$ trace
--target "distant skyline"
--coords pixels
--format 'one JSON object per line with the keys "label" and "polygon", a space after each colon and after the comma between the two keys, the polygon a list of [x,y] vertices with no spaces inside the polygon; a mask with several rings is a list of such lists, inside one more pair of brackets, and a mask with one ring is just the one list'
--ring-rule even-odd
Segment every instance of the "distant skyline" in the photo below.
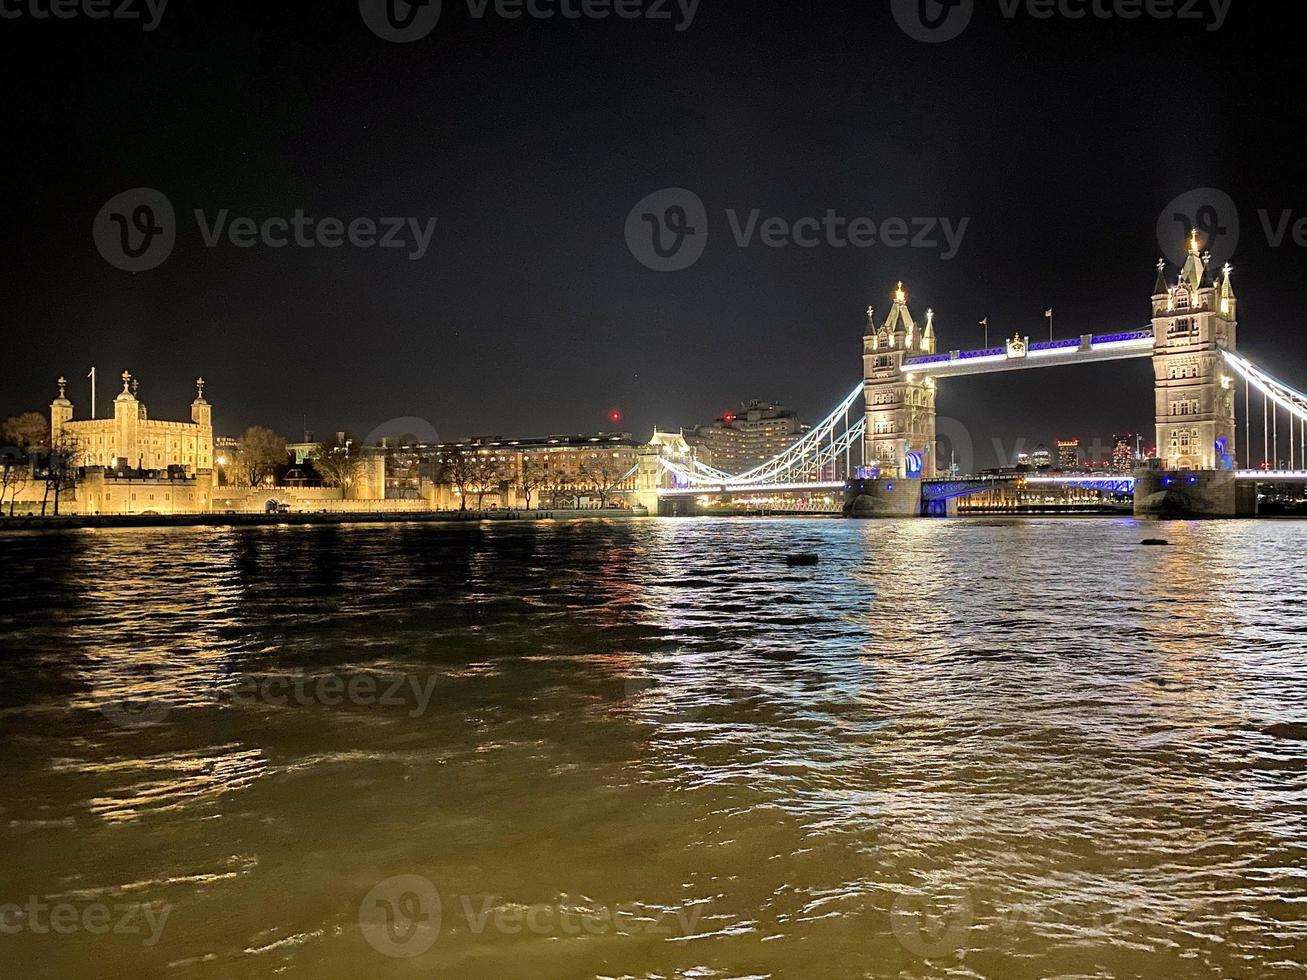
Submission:
{"label": "distant skyline", "polygon": [[[0,23],[9,153],[2,162],[13,234],[1,245],[9,344],[0,415],[46,410],[62,372],[81,414],[89,409],[83,376],[94,363],[105,377],[132,369],[152,410],[172,417],[188,403],[194,377],[206,376],[220,433],[262,423],[285,433],[371,430],[399,416],[426,419],[441,436],[667,429],[704,423],[752,398],[777,399],[813,422],[857,380],[866,306],[883,311],[900,279],[918,316],[933,307],[941,349],[966,349],[1014,332],[1046,336],[1045,308],[1056,306],[1058,336],[1144,326],[1159,255],[1184,246],[1170,203],[1199,188],[1217,188],[1237,209],[1238,244],[1226,205],[1190,197],[1195,222],[1222,229],[1241,302],[1240,347],[1260,362],[1287,364],[1285,380],[1307,389],[1294,321],[1307,276],[1303,161],[1283,146],[1297,122],[1295,40],[1272,5],[1233,4],[1222,22],[1007,17],[981,4],[963,33],[945,43],[922,43],[898,25],[888,4],[703,3],[686,19],[505,19],[447,3],[436,28],[414,43],[389,43],[368,30],[353,2],[314,10],[239,1],[168,6],[151,30],[120,21],[6,19]],[[1148,365],[1132,363],[947,382],[938,411],[968,426],[977,446],[1152,429]],[[107,202],[134,188],[157,188],[176,212],[176,245],[158,268],[130,274],[104,260],[91,231]],[[704,204],[708,239],[701,257],[682,271],[656,272],[637,258],[624,235],[635,204],[670,187],[690,189]],[[336,247],[294,245],[297,212],[321,234]],[[875,223],[875,245],[849,243],[858,218]],[[268,220],[286,222],[287,246],[264,239]],[[847,222],[834,240],[819,225],[831,211]]]}

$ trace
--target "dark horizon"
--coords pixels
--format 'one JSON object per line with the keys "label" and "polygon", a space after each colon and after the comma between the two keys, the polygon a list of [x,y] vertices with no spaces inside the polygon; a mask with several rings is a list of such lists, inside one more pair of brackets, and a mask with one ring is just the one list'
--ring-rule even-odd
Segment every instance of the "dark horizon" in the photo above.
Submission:
{"label": "dark horizon", "polygon": [[[1241,303],[1240,349],[1303,389],[1307,380],[1287,319],[1305,279],[1307,254],[1294,240],[1302,162],[1283,151],[1298,85],[1280,17],[1264,6],[1233,4],[1223,22],[1012,17],[983,2],[960,37],[938,45],[909,38],[886,4],[701,3],[684,31],[672,21],[507,19],[448,1],[432,34],[411,44],[387,43],[368,30],[356,4],[304,13],[247,2],[167,6],[153,31],[115,20],[3,19],[11,153],[4,162],[16,235],[3,245],[12,347],[0,415],[46,410],[63,373],[80,418],[88,415],[87,369],[98,366],[102,415],[124,367],[139,376],[153,417],[184,418],[196,375],[204,375],[221,435],[262,423],[296,439],[302,429],[367,433],[393,418],[424,418],[444,438],[692,427],[754,398],[779,401],[814,423],[857,381],[865,307],[884,315],[895,282],[904,281],[917,317],[934,308],[941,350],[979,348],[986,316],[992,343],[1015,332],[1047,337],[1046,307],[1055,307],[1058,337],[1145,326],[1158,256],[1183,241],[1159,242],[1158,221],[1176,197],[1214,187],[1234,201],[1241,234],[1229,256],[1231,214],[1215,205]],[[1108,440],[1117,432],[1152,431],[1152,394],[1143,363],[950,381],[940,389],[939,415],[963,420],[983,453],[992,441]],[[414,262],[411,249],[206,247],[194,210],[210,221],[294,216],[437,221],[428,252]],[[735,245],[728,210],[742,220],[772,218],[944,219],[966,231],[952,259],[940,248]],[[702,259],[685,271],[657,273],[638,262],[623,237],[628,214],[643,197],[673,186],[691,189],[706,205],[710,238]],[[177,210],[177,247],[159,268],[134,274],[112,267],[95,248],[91,224],[108,200],[138,186],[159,189]],[[1278,248],[1273,236],[1286,210],[1292,218]]]}

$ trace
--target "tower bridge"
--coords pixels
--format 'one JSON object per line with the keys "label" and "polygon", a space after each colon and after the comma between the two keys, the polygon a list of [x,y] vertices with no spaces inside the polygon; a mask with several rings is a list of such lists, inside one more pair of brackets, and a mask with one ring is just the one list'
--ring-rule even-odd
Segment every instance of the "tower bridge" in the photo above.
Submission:
{"label": "tower bridge", "polygon": [[[844,494],[846,515],[864,517],[949,513],[949,502],[1004,485],[1061,485],[1132,495],[1138,516],[1230,516],[1255,513],[1258,483],[1307,483],[1307,396],[1280,382],[1237,352],[1237,301],[1229,264],[1214,274],[1194,232],[1184,266],[1172,281],[1162,259],[1151,299],[1152,323],[1139,329],[1106,331],[1070,339],[1034,342],[1019,333],[999,346],[940,353],[933,309],[921,323],[912,315],[903,283],[894,290],[889,313],[880,324],[870,308],[863,340],[863,380],[830,414],[784,452],[743,474],[728,474],[693,459],[662,456],[642,474],[642,487],[656,492],[661,512],[697,497],[836,491]],[[942,478],[938,475],[936,402],[940,383],[954,377],[1143,358],[1153,360],[1157,457],[1131,474],[1077,474]],[[1253,466],[1253,390],[1262,396],[1261,468]],[[1243,430],[1236,419],[1237,392],[1243,386]],[[1282,416],[1289,449],[1286,467],[1280,450]],[[1244,466],[1239,467],[1241,434]]]}

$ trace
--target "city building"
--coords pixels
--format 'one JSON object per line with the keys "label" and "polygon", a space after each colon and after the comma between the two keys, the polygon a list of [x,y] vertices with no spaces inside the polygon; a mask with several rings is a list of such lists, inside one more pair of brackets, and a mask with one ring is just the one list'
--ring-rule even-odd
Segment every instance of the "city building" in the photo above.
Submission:
{"label": "city building", "polygon": [[387,496],[401,499],[427,495],[437,509],[462,509],[466,498],[474,495],[478,499],[466,502],[468,507],[497,508],[548,507],[554,509],[590,508],[625,504],[628,496],[636,490],[638,465],[645,446],[627,433],[601,433],[512,439],[501,436],[481,436],[455,442],[387,447]]}
{"label": "city building", "polygon": [[1034,469],[1039,470],[1050,469],[1053,464],[1053,457],[1051,452],[1046,445],[1041,443],[1035,449],[1030,455],[1029,460],[1029,465]]}
{"label": "city building", "polygon": [[739,474],[759,465],[787,449],[807,431],[809,426],[799,420],[797,414],[778,403],[755,400],[742,405],[739,413],[728,413],[709,424],[695,427],[691,441],[701,446],[706,458],[710,457],[712,466],[727,473]]}
{"label": "city building", "polygon": [[182,472],[191,475],[212,470],[214,442],[210,406],[204,397],[205,379],[197,379],[197,396],[191,404],[191,422],[150,420],[145,404],[139,397],[139,382],[126,370],[122,374],[123,389],[113,401],[113,416],[102,419],[74,419],[74,405],[66,396],[67,381],[62,377],[58,380],[59,394],[50,406],[52,445],[71,442],[76,449],[76,466]]}
{"label": "city building", "polygon": [[1135,449],[1136,435],[1127,433],[1123,435],[1117,435],[1113,437],[1113,446],[1111,456],[1112,469],[1123,472],[1133,471],[1135,460]]}
{"label": "city building", "polygon": [[1061,439],[1056,441],[1057,459],[1058,468],[1064,471],[1076,471],[1081,467],[1080,439]]}

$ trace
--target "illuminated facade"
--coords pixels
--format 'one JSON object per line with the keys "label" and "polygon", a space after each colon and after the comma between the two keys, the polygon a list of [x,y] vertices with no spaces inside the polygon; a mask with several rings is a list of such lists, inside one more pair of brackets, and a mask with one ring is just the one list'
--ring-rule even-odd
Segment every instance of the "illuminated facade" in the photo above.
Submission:
{"label": "illuminated facade", "polygon": [[743,473],[761,464],[787,449],[810,428],[798,419],[797,414],[777,403],[754,400],[743,405],[739,414],[727,414],[710,424],[697,427],[694,433],[695,440],[706,454],[704,461],[725,472],[735,474]]}
{"label": "illuminated facade", "polygon": [[1080,453],[1080,440],[1076,439],[1056,440],[1057,461],[1058,467],[1063,470],[1076,470],[1081,466]]}
{"label": "illuminated facade", "polygon": [[925,327],[918,326],[909,309],[907,293],[900,282],[894,293],[891,310],[885,322],[877,328],[873,310],[869,308],[863,354],[866,409],[865,461],[886,476],[930,478],[935,475],[934,446],[936,415],[936,383],[934,378],[903,372],[900,367],[906,357],[933,355],[937,349],[932,310],[927,310]]}
{"label": "illuminated facade", "polygon": [[1236,446],[1235,395],[1232,377],[1227,372],[1219,349],[1237,350],[1237,302],[1231,282],[1231,269],[1227,264],[1216,281],[1210,273],[1210,254],[1201,254],[1196,232],[1191,239],[1187,259],[1176,284],[1167,284],[1164,262],[1159,262],[1153,305],[1157,453],[1166,469],[1226,470],[1232,467]]}
{"label": "illuminated facade", "polygon": [[110,418],[77,420],[73,418],[74,405],[66,396],[66,380],[59,378],[59,396],[51,403],[51,432],[53,444],[70,440],[75,444],[77,465],[86,468],[120,468],[166,471],[170,468],[192,475],[213,470],[214,442],[211,407],[204,397],[205,380],[197,379],[197,396],[191,405],[191,422],[177,422],[149,419],[145,404],[138,399],[139,383],[125,370],[122,375],[123,389],[113,402],[113,414]]}

